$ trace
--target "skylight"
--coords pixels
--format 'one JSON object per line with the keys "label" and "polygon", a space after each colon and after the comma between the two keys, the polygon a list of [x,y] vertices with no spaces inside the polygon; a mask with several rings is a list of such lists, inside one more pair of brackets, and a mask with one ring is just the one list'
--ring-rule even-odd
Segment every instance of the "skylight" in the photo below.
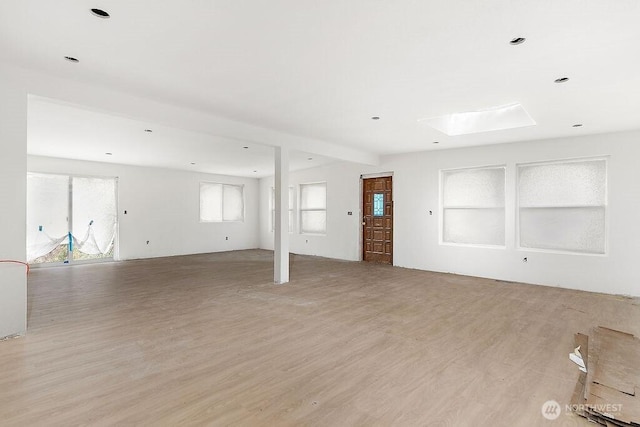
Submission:
{"label": "skylight", "polygon": [[449,114],[437,117],[418,120],[423,122],[433,128],[450,136],[454,136],[500,130],[513,129],[523,127],[536,125],[536,123],[519,103],[514,103],[503,106],[493,107],[476,111]]}

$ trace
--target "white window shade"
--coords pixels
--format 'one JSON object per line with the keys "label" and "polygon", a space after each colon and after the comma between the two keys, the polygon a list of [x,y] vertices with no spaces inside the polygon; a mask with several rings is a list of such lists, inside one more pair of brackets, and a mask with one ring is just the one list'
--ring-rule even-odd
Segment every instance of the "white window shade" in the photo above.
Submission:
{"label": "white window shade", "polygon": [[200,222],[244,221],[244,209],[243,186],[217,183],[208,183],[204,182],[200,184]]}
{"label": "white window shade", "polygon": [[604,253],[605,247],[605,207],[568,207],[566,208],[524,208],[520,210],[520,247],[568,251],[586,253]]}
{"label": "white window shade", "polygon": [[326,196],[327,192],[326,187],[326,183],[314,183],[310,184],[300,184],[300,232],[311,234],[325,234],[327,225]]}
{"label": "white window shade", "polygon": [[534,165],[521,165],[518,170],[520,203],[520,207],[585,206],[600,206],[605,203],[606,193],[606,160],[600,160],[563,163]]}
{"label": "white window shade", "polygon": [[301,233],[318,234],[324,234],[326,231],[326,211],[301,211]]}
{"label": "white window shade", "polygon": [[301,209],[326,209],[326,183],[317,183],[313,184],[301,184]]}
{"label": "white window shade", "polygon": [[519,244],[521,248],[541,249],[579,253],[604,254],[606,250],[606,182],[607,168],[606,159],[590,159],[586,160],[566,161],[550,163],[518,165]]}
{"label": "white window shade", "polygon": [[505,168],[488,168],[486,169],[472,169],[449,171],[443,172],[443,185],[445,190],[443,196],[443,202],[445,207],[504,207],[505,185]]}
{"label": "white window shade", "polygon": [[457,209],[445,209],[443,221],[443,241],[451,243],[495,245],[498,246],[504,245],[505,241],[505,211],[503,208],[493,209]]}
{"label": "white window shade", "polygon": [[243,221],[244,214],[243,191],[243,186],[227,185],[223,185],[223,221]]}
{"label": "white window shade", "polygon": [[478,245],[505,246],[505,166],[494,167],[452,170],[442,171],[442,241],[446,243]]}
{"label": "white window shade", "polygon": [[200,220],[204,222],[218,222],[222,221],[222,184],[208,183],[200,183]]}

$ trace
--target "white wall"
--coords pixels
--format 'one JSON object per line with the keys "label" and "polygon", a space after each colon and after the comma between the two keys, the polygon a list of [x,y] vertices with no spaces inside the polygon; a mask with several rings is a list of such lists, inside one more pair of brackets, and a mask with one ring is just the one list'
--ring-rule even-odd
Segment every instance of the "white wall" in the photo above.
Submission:
{"label": "white wall", "polygon": [[[372,167],[345,163],[298,172],[291,174],[291,185],[307,182],[327,181],[328,203],[327,236],[306,236],[295,233],[291,236],[291,252],[351,260],[360,260],[360,174],[390,171],[394,172],[394,264],[398,266],[601,292],[640,296],[640,270],[636,265],[640,252],[640,168],[637,164],[640,157],[640,131],[459,149],[440,150],[385,157],[380,167]],[[609,253],[605,256],[565,254],[520,250],[515,247],[516,196],[515,167],[517,163],[596,156],[609,155],[608,186]],[[506,209],[506,249],[501,249],[439,245],[439,171],[442,169],[507,164]],[[262,248],[272,248],[272,234],[270,230],[269,193],[273,180],[265,177],[260,184],[260,208],[262,213],[260,221],[260,243]],[[349,210],[354,212],[354,216],[346,216]],[[529,258],[527,263],[522,262],[523,257]]]}
{"label": "white wall", "polygon": [[[19,82],[13,80],[0,69],[0,237],[0,260],[10,260],[25,261],[26,255],[25,207],[26,203],[26,142],[27,120],[27,91]],[[16,334],[24,334],[26,327],[26,267],[19,264],[0,263],[0,338]]]}
{"label": "white wall", "polygon": [[[299,185],[304,183],[327,182],[327,232],[326,236],[300,234],[298,224],[299,214],[296,219],[295,231],[289,234],[291,252],[301,254],[314,255],[347,260],[359,260],[360,218],[360,174],[374,170],[368,166],[341,162],[335,164],[291,173],[289,185],[295,188],[297,197],[299,197]],[[270,192],[274,185],[273,177],[260,179],[260,248],[273,249],[273,233],[271,229]],[[350,210],[352,215],[347,215]]]}
{"label": "white wall", "polygon": [[[95,176],[118,177],[118,219],[119,223],[118,258],[122,260],[256,248],[258,244],[258,179],[244,178],[162,169],[32,156],[28,156],[27,166],[28,172],[37,172]],[[200,181],[217,182],[244,185],[245,209],[245,222],[199,223],[199,185]]]}

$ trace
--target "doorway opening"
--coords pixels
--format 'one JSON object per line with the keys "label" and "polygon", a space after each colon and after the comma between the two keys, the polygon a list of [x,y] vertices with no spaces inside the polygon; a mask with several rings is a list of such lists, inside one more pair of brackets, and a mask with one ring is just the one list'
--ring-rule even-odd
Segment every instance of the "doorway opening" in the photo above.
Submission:
{"label": "doorway opening", "polygon": [[362,179],[362,257],[363,261],[387,264],[393,265],[393,209],[392,176],[381,176]]}

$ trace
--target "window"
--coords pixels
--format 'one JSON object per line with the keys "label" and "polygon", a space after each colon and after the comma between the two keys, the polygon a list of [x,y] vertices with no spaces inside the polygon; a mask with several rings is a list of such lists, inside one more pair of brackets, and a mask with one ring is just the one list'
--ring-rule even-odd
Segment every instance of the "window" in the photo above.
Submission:
{"label": "window", "polygon": [[300,187],[300,232],[306,234],[326,234],[326,182],[321,183],[301,184]]}
{"label": "window", "polygon": [[226,184],[201,182],[200,185],[200,222],[244,221],[243,186]]}
{"label": "window", "polygon": [[104,259],[113,258],[117,231],[117,178],[92,177],[31,173],[27,175],[27,259],[29,263],[73,262],[94,259]]}
{"label": "window", "polygon": [[[292,233],[294,230],[294,222],[295,190],[293,187],[289,187],[289,197],[288,201],[289,207],[289,233]],[[273,232],[275,229],[275,188],[271,187],[271,192],[270,204],[271,212],[271,231]]]}
{"label": "window", "polygon": [[442,241],[446,243],[501,246],[505,246],[505,166],[450,170],[441,171],[442,223]]}
{"label": "window", "polygon": [[376,217],[380,217],[384,216],[384,193],[374,193],[373,196],[373,216]]}
{"label": "window", "polygon": [[606,158],[597,158],[546,163],[526,164],[518,164],[519,247],[525,248],[541,249],[594,254],[604,254],[606,247],[606,181],[607,169]]}

